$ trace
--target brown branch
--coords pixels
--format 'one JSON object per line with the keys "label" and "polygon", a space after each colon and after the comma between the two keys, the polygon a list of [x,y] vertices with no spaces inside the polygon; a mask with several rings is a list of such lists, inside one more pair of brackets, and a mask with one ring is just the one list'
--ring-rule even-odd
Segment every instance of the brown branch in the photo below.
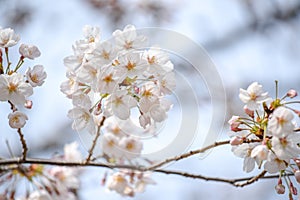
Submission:
{"label": "brown branch", "polygon": [[[230,140],[228,140],[224,141],[216,142],[203,148],[197,150],[193,150],[184,154],[177,156],[175,156],[171,158],[169,158],[163,161],[153,165],[147,168],[147,169],[151,171],[152,170],[156,169],[164,165],[173,161],[176,161],[184,159],[197,154],[206,152],[206,151],[219,146],[226,145],[230,143]],[[243,142],[246,143],[259,142],[262,140],[247,140]]]}
{"label": "brown branch", "polygon": [[[87,163],[83,162],[70,162],[58,160],[40,159],[27,158],[26,160],[18,159],[0,160],[0,169],[6,171],[16,167],[13,165],[28,164],[54,165],[56,166],[77,167],[101,167],[111,169],[126,169],[144,172],[149,171],[142,167],[129,165],[120,165],[91,162]],[[227,183],[236,187],[243,187],[251,184],[261,179],[275,179],[279,178],[279,175],[273,175],[265,176],[266,172],[265,170],[256,176],[247,177],[232,179],[213,177],[206,176],[179,171],[159,169],[153,169],[152,172],[165,174],[170,175],[176,175],[184,177],[208,181],[220,182]],[[286,176],[292,176],[295,174],[289,173],[291,174],[286,174]]]}
{"label": "brown branch", "polygon": [[28,148],[23,134],[21,130],[21,129],[20,127],[17,131],[19,135],[20,140],[22,145],[22,160],[26,161],[24,160],[26,160]]}
{"label": "brown branch", "polygon": [[267,172],[268,171],[263,170],[265,171],[263,171],[259,174],[258,175],[253,177],[250,179],[249,179],[243,183],[236,183],[235,186],[239,187],[243,187],[247,185],[249,185],[257,181],[263,177],[264,177]]}
{"label": "brown branch", "polygon": [[97,128],[96,135],[94,139],[91,147],[88,152],[88,155],[85,161],[85,163],[89,163],[93,154],[94,149],[96,145],[101,132],[100,133],[101,128],[103,125],[105,120],[105,116],[103,116]]}

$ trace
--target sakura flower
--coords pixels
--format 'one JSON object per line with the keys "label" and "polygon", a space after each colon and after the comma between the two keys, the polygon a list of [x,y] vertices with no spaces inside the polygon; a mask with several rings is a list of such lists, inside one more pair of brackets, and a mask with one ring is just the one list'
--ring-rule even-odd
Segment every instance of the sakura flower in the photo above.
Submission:
{"label": "sakura flower", "polygon": [[19,35],[15,34],[14,30],[10,28],[6,28],[4,29],[0,28],[0,47],[7,48],[7,47],[11,47],[17,44],[20,39]]}
{"label": "sakura flower", "polygon": [[288,162],[289,164],[288,160],[282,160],[278,158],[275,154],[271,153],[269,153],[268,158],[264,165],[264,169],[269,173],[274,174],[272,173],[276,173],[282,170],[286,169]]}
{"label": "sakura flower", "polygon": [[164,74],[173,70],[173,65],[170,61],[168,54],[157,47],[151,47],[150,49],[143,54],[143,58],[146,59],[149,66],[148,69],[149,74],[160,75],[164,75]]}
{"label": "sakura flower", "polygon": [[130,78],[134,78],[142,75],[142,74],[146,69],[146,63],[141,57],[140,53],[136,52],[132,52],[123,55],[118,58],[119,65],[124,72],[126,76],[127,76]]}
{"label": "sakura flower", "polygon": [[96,59],[101,65],[105,65],[110,63],[112,60],[116,58],[117,54],[117,52],[113,46],[110,42],[104,41],[106,42],[98,43],[95,49],[92,53],[94,55],[94,59]]}
{"label": "sakura flower", "polygon": [[79,146],[77,142],[73,142],[69,144],[66,144],[64,147],[64,160],[73,162],[74,161],[80,161],[82,160],[82,156],[79,150],[78,151],[78,146]]}
{"label": "sakura flower", "polygon": [[269,100],[268,93],[263,91],[262,85],[260,85],[256,82],[254,82],[246,89],[248,90],[240,89],[239,99],[240,98],[242,102],[246,103],[247,107],[251,110],[255,110],[258,109],[260,104]]}
{"label": "sakura flower", "polygon": [[159,82],[160,90],[162,93],[163,94],[173,94],[171,93],[175,90],[176,86],[176,82],[175,75],[173,72],[169,72],[167,73],[163,76],[161,78]]}
{"label": "sakura flower", "polygon": [[80,90],[75,91],[72,95],[72,102],[74,106],[89,109],[91,108],[91,104],[92,104],[90,97],[85,93]]}
{"label": "sakura flower", "polygon": [[77,72],[77,76],[78,80],[79,81],[86,84],[93,85],[95,87],[96,82],[97,78],[98,70],[96,66],[89,63],[85,63]]}
{"label": "sakura flower", "polygon": [[102,149],[103,153],[104,153],[110,157],[113,158],[120,158],[122,155],[118,145],[119,143],[119,138],[114,135],[110,133],[105,133],[101,141]]}
{"label": "sakura flower", "polygon": [[268,127],[269,132],[274,136],[280,137],[284,137],[291,133],[293,133],[295,127],[292,121],[294,117],[293,113],[288,109],[282,106],[275,109],[275,110],[272,115],[271,119],[269,120]]}
{"label": "sakura flower", "polygon": [[124,156],[128,159],[132,159],[135,158],[139,156],[141,152],[143,147],[143,143],[141,141],[131,137],[124,137],[120,140],[119,145],[124,152],[123,151]]}
{"label": "sakura flower", "polygon": [[41,65],[35,65],[32,70],[30,67],[29,67],[26,72],[26,76],[28,81],[32,87],[40,86],[44,83],[47,76],[46,72],[44,71],[44,67]]}
{"label": "sakura flower", "polygon": [[83,34],[86,40],[90,43],[95,42],[99,42],[100,40],[100,32],[99,27],[94,27],[89,25],[85,25],[83,28]]}
{"label": "sakura flower", "polygon": [[34,191],[29,195],[28,200],[50,200],[52,199],[50,195],[47,191],[42,189],[43,190],[38,190]]}
{"label": "sakura flower", "polygon": [[129,184],[127,180],[124,176],[124,175],[118,172],[109,177],[109,178],[107,182],[107,186],[109,190],[113,190],[120,194],[120,195],[125,196],[134,196],[134,192],[132,188]]}
{"label": "sakura flower", "polygon": [[61,188],[62,190],[64,186],[68,190],[75,190],[79,189],[80,183],[80,182],[76,174],[77,171],[71,168],[56,166],[58,167],[52,167],[49,173],[53,176],[62,184]]}
{"label": "sakura flower", "polygon": [[98,80],[97,87],[96,91],[97,91],[103,94],[108,93],[108,94],[113,92],[113,91],[117,89],[119,76],[118,78],[118,76],[112,68],[107,68],[103,70],[101,74],[100,72],[99,75],[97,79]]}
{"label": "sakura flower", "polygon": [[23,113],[19,111],[14,111],[16,112],[11,113],[8,115],[9,123],[10,127],[13,128],[17,129],[22,128],[25,126],[26,122],[27,119],[28,121],[28,117]]}
{"label": "sakura flower", "polygon": [[64,81],[61,85],[60,88],[61,92],[63,92],[68,98],[72,99],[74,93],[78,91],[79,87],[79,83],[77,79],[76,75],[74,71],[69,71],[67,74],[68,80]]}
{"label": "sakura flower", "polygon": [[252,158],[256,158],[260,161],[266,160],[268,158],[269,150],[267,146],[262,144],[263,145],[259,145],[254,148],[251,153],[251,156]]}
{"label": "sakura flower", "polygon": [[157,183],[149,176],[152,174],[146,173],[141,173],[143,174],[138,174],[138,179],[136,183],[135,184],[135,189],[134,187],[135,192],[139,192],[140,193],[144,192],[147,185],[154,185]]}
{"label": "sakura flower", "polygon": [[254,148],[254,147],[258,145],[257,143],[253,143],[249,144],[248,143],[244,143],[238,146],[233,146],[232,150],[235,155],[239,157],[244,158],[244,162],[243,169],[245,172],[250,172],[254,169],[256,160],[255,159],[251,157],[251,153]]}
{"label": "sakura flower", "polygon": [[114,115],[123,120],[125,120],[129,118],[130,116],[130,109],[135,106],[137,105],[137,103],[135,99],[132,96],[128,95],[126,90],[120,90],[113,93],[113,94],[108,97],[106,102],[105,107],[107,110],[111,110],[107,112],[109,112]]}
{"label": "sakura flower", "polygon": [[300,148],[298,145],[300,142],[300,135],[296,133],[292,133],[283,138],[273,137],[272,140],[272,148],[278,158],[283,160],[288,159],[297,158],[300,153]]}
{"label": "sakura flower", "polygon": [[122,50],[127,50],[136,49],[141,47],[145,47],[146,39],[144,36],[138,36],[136,32],[136,28],[132,25],[127,25],[124,29],[123,31],[119,30],[117,30],[113,33],[113,37],[114,36],[117,48],[121,49]]}
{"label": "sakura flower", "polygon": [[68,117],[75,120],[74,121],[72,125],[72,127],[73,129],[79,131],[87,127],[88,127],[89,131],[92,132],[94,128],[94,123],[93,118],[89,111],[90,110],[88,110],[84,108],[79,107],[75,107],[68,112]]}
{"label": "sakura flower", "polygon": [[33,94],[33,90],[30,84],[26,83],[23,76],[22,75],[17,73],[10,74],[12,75],[2,74],[0,76],[0,101],[10,101],[14,104],[24,104],[26,101],[26,97],[28,97]]}
{"label": "sakura flower", "polygon": [[21,46],[19,48],[19,52],[23,58],[34,59],[40,56],[41,54],[38,48],[39,47],[37,47],[33,45],[21,44]]}

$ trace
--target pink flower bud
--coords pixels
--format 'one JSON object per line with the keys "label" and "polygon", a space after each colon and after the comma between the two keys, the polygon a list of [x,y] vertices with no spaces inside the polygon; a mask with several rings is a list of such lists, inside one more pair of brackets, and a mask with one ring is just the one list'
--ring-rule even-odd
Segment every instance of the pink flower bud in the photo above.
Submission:
{"label": "pink flower bud", "polygon": [[297,91],[293,89],[290,89],[287,93],[286,95],[291,98],[293,98],[297,96]]}
{"label": "pink flower bud", "polygon": [[239,145],[243,143],[244,139],[238,136],[233,137],[230,141],[230,144],[234,146],[235,145]]}
{"label": "pink flower bud", "polygon": [[249,109],[245,104],[244,108],[243,108],[245,113],[252,118],[254,118],[254,111]]}
{"label": "pink flower bud", "polygon": [[293,195],[297,195],[297,188],[294,187],[291,181],[290,183],[290,191]]}
{"label": "pink flower bud", "polygon": [[25,104],[24,105],[25,108],[30,109],[31,109],[33,104],[31,100],[26,100]]}
{"label": "pink flower bud", "polygon": [[239,128],[239,125],[242,123],[239,121],[240,117],[238,116],[232,116],[232,117],[228,122],[230,125],[232,131],[237,132],[243,130]]}
{"label": "pink flower bud", "polygon": [[294,173],[294,175],[298,183],[300,183],[300,170],[296,170]]}
{"label": "pink flower bud", "polygon": [[278,194],[284,194],[285,192],[285,186],[281,184],[279,184],[275,186],[275,189]]}

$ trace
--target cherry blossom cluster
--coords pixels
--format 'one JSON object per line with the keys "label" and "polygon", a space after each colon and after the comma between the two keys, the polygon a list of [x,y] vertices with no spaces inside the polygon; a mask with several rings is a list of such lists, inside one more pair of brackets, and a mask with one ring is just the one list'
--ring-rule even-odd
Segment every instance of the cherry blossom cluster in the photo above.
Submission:
{"label": "cherry blossom cluster", "polygon": [[[143,143],[138,137],[134,137],[129,133],[123,131],[119,126],[119,122],[125,122],[127,128],[132,121],[136,121],[140,127],[146,130],[154,127],[159,123],[164,121],[167,117],[167,113],[173,104],[165,96],[170,95],[175,88],[175,76],[173,70],[173,65],[170,60],[168,54],[157,46],[147,47],[147,39],[144,35],[139,35],[133,25],[128,25],[122,30],[116,30],[112,35],[112,39],[107,41],[101,41],[99,28],[91,26],[85,26],[83,29],[84,38],[75,42],[73,46],[73,54],[64,59],[64,63],[67,69],[66,77],[69,79],[61,84],[61,90],[68,98],[72,99],[73,108],[68,113],[68,117],[74,120],[72,126],[73,129],[79,131],[85,129],[92,134],[99,134],[100,130],[104,124],[106,128],[101,137],[102,158],[104,158],[111,163],[121,164],[128,163],[132,164],[134,159],[139,157],[143,148]],[[127,181],[128,172],[120,171],[111,176],[108,180],[108,188],[114,190],[123,195],[133,196],[135,192],[142,191],[128,184],[133,182],[133,177],[145,183],[152,181],[144,181],[144,175],[133,171],[129,172],[131,181]]]}
{"label": "cherry blossom cluster", "polygon": [[259,169],[262,168],[270,174],[279,173],[279,179],[275,190],[280,194],[285,193],[285,187],[282,183],[282,177],[283,177],[289,189],[289,193],[290,197],[297,194],[297,190],[287,174],[291,171],[295,176],[297,181],[300,183],[300,160],[299,156],[300,152],[300,140],[299,127],[296,120],[299,120],[300,112],[291,106],[300,102],[291,100],[297,96],[297,92],[291,88],[282,98],[278,98],[278,86],[276,81],[276,96],[274,99],[268,96],[268,93],[263,91],[263,86],[254,81],[247,89],[240,89],[239,99],[245,104],[244,108],[245,116],[233,116],[229,121],[232,132],[231,134],[232,138],[231,140],[232,150],[235,155],[244,159],[244,163],[243,170],[250,173],[257,165]]}
{"label": "cherry blossom cluster", "polygon": [[173,71],[173,65],[169,59],[168,54],[157,47],[146,48],[146,37],[137,34],[135,27],[131,25],[127,25],[123,31],[117,29],[113,34],[114,41],[100,41],[100,33],[99,28],[90,26],[83,27],[84,39],[75,42],[73,46],[73,55],[69,56],[64,59],[64,63],[67,68],[67,76],[68,80],[61,85],[61,91],[71,99],[74,107],[69,111],[68,116],[74,120],[73,129],[80,131],[85,128],[91,133],[95,133],[100,120],[103,117],[107,118],[113,116],[125,121],[130,118],[131,110],[136,107],[139,112],[139,122],[141,126],[145,128],[166,119],[167,113],[171,106],[171,102],[164,97],[172,92],[175,87],[175,79]]}
{"label": "cherry blossom cluster", "polygon": [[39,86],[43,84],[47,76],[42,65],[36,65],[32,67],[28,67],[24,74],[19,70],[24,63],[26,59],[32,60],[40,56],[40,51],[36,46],[28,44],[21,44],[19,48],[19,52],[20,56],[19,60],[15,65],[10,61],[9,54],[9,50],[13,47],[19,42],[20,38],[11,28],[0,28],[0,101],[8,102],[11,106],[12,112],[8,116],[10,128],[19,129],[24,127],[28,118],[26,114],[22,112],[18,111],[18,106],[23,106],[30,109],[32,106],[32,102],[28,99],[33,93],[33,88]]}
{"label": "cherry blossom cluster", "polygon": [[[80,186],[79,175],[81,171],[79,168],[62,166],[46,167],[43,165],[38,164],[22,165],[16,165],[4,166],[0,168],[1,173],[0,182],[1,186],[0,199],[3,200],[9,199],[26,200],[38,200],[36,199],[50,200],[54,199],[59,200],[65,200],[63,199],[74,200],[78,199],[77,192]],[[72,162],[76,161],[80,162],[82,160],[82,156],[78,149],[78,144],[75,142],[65,145],[63,155],[52,158],[52,160],[61,161]],[[24,185],[27,185],[25,192],[24,190]]]}

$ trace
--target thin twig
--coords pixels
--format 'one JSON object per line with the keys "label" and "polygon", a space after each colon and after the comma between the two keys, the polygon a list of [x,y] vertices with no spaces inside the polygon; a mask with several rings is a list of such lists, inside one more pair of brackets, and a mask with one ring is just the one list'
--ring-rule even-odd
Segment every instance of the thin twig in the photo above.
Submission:
{"label": "thin twig", "polygon": [[256,176],[255,176],[250,179],[249,179],[243,183],[236,183],[235,186],[239,187],[243,187],[247,185],[249,185],[255,182],[264,177],[267,172],[268,171],[262,171],[261,173]]}
{"label": "thin twig", "polygon": [[[219,146],[226,145],[230,143],[230,140],[228,140],[224,141],[216,142],[203,148],[195,150],[193,150],[184,154],[177,156],[175,156],[171,158],[169,158],[163,161],[153,165],[147,168],[147,169],[151,171],[152,170],[156,169],[164,165],[173,161],[176,161],[181,160],[187,158],[196,154],[198,154],[206,152],[206,151]],[[262,140],[247,140],[243,142],[246,143],[259,142]]]}
{"label": "thin twig", "polygon": [[17,132],[18,132],[19,136],[22,146],[22,160],[26,161],[24,160],[26,160],[28,148],[23,134],[21,130],[21,128],[19,128]]}
{"label": "thin twig", "polygon": [[85,163],[89,163],[93,154],[94,149],[96,145],[101,132],[100,131],[102,126],[103,126],[105,119],[105,117],[103,116],[98,127],[97,128],[96,135],[94,139],[91,147],[88,152],[88,155],[85,161]]}

